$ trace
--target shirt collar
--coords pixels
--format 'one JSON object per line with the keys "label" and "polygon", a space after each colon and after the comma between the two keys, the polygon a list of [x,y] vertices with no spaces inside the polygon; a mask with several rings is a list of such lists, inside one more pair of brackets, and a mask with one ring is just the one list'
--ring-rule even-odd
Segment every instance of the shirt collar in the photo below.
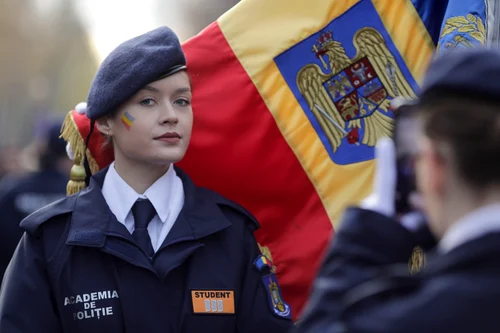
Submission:
{"label": "shirt collar", "polygon": [[[174,191],[176,173],[172,164],[163,176],[162,176],[145,191],[143,195],[139,194],[122,179],[116,171],[113,162],[109,167],[108,171],[105,177],[102,189],[103,195],[110,206],[118,221],[123,223],[130,212],[133,205],[140,198],[145,199],[149,199],[155,209],[158,216],[163,223],[167,220],[173,191]],[[115,198],[121,198],[118,200]]]}
{"label": "shirt collar", "polygon": [[496,232],[500,232],[500,204],[491,204],[473,211],[463,217],[452,226],[447,231],[439,243],[439,250],[444,253],[448,252],[457,247],[471,240],[479,238],[488,233]]}
{"label": "shirt collar", "polygon": [[172,201],[173,194],[176,193],[176,181],[175,183],[176,173],[172,163],[166,173],[162,176],[145,191],[144,195],[153,205],[160,219],[164,223],[167,219],[169,213]]}

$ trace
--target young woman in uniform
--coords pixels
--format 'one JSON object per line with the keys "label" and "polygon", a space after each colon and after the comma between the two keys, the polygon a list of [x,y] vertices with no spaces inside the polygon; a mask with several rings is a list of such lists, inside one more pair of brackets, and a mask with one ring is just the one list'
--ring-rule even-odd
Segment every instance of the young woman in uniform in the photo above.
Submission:
{"label": "young woman in uniform", "polygon": [[192,93],[184,55],[176,35],[169,28],[163,27],[122,43],[104,60],[92,83],[87,102],[86,114],[94,131],[85,139],[88,146],[91,136],[104,135],[114,150],[114,162],[88,179],[89,183],[85,189],[34,213],[22,222],[25,232],[8,269],[1,289],[0,308],[0,331],[9,333],[56,332],[125,332],[129,333],[202,332],[226,333],[239,332],[286,332],[292,325],[290,308],[281,296],[279,285],[267,259],[261,255],[252,231],[258,228],[258,222],[240,206],[207,189],[198,188],[174,163],[183,158],[189,143],[193,121],[191,105]]}

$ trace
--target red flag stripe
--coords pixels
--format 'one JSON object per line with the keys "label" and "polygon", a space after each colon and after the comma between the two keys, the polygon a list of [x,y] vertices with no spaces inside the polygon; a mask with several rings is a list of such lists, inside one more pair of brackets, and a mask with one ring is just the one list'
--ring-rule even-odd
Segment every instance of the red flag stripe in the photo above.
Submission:
{"label": "red flag stripe", "polygon": [[270,248],[284,296],[292,307],[295,319],[300,312],[302,304],[307,297],[309,286],[317,270],[322,253],[332,233],[332,224],[315,189],[301,165],[283,137],[265,103],[224,37],[217,23],[213,23],[200,34],[183,45],[188,61],[188,69],[193,85],[193,97],[194,123],[192,139],[186,156],[179,164],[198,184],[212,189],[242,205],[255,215],[263,227],[256,233],[259,243]]}

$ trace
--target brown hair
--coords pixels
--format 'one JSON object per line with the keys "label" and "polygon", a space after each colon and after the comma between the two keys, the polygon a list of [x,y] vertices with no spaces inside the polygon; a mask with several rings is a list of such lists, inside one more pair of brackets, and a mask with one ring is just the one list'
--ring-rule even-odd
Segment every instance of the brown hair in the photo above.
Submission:
{"label": "brown hair", "polygon": [[423,131],[430,139],[448,145],[456,165],[455,166],[460,176],[471,186],[477,188],[482,188],[489,185],[500,185],[500,101],[487,101],[483,99],[457,96],[437,99],[425,105],[420,109],[423,117]]}

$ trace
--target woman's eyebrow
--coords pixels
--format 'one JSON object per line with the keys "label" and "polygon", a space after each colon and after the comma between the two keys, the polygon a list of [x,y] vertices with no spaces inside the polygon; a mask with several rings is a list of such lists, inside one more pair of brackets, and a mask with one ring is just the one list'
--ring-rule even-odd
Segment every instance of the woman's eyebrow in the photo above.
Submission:
{"label": "woman's eyebrow", "polygon": [[177,93],[180,93],[191,92],[191,88],[187,87],[181,87],[183,88],[178,88],[173,92]]}
{"label": "woman's eyebrow", "polygon": [[[174,90],[174,93],[182,93],[189,92],[192,90],[188,87],[182,87],[180,88],[176,88],[178,89]],[[154,87],[150,86],[146,86],[142,88],[142,90],[146,90],[154,92],[160,92],[160,90]]]}
{"label": "woman's eyebrow", "polygon": [[142,90],[146,90],[154,92],[160,92],[160,90],[154,87],[150,86],[146,86],[142,88]]}

